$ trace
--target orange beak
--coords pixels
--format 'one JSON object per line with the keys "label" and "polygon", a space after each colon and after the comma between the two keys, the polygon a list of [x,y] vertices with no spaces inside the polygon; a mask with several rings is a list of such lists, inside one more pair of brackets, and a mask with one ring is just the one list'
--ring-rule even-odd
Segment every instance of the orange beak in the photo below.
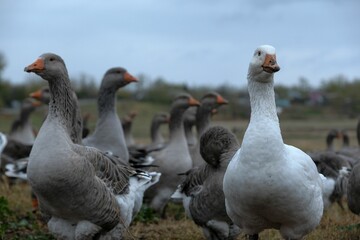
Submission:
{"label": "orange beak", "polygon": [[222,95],[217,95],[217,103],[220,104],[228,104],[228,101],[221,96]]}
{"label": "orange beak", "polygon": [[194,98],[192,97],[190,97],[188,102],[190,106],[200,106],[200,102]]}
{"label": "orange beak", "polygon": [[127,72],[125,72],[124,77],[125,81],[130,82],[128,83],[133,82],[138,82],[138,79],[133,76]]}
{"label": "orange beak", "polygon": [[30,96],[32,98],[39,100],[42,98],[42,93],[41,89],[39,90],[38,90],[34,92],[30,93],[29,97]]}
{"label": "orange beak", "polygon": [[269,73],[273,73],[279,71],[280,69],[279,65],[277,63],[276,59],[276,55],[274,54],[275,55],[266,54],[264,62],[262,66],[264,71],[268,72]]}
{"label": "orange beak", "polygon": [[35,62],[30,65],[26,67],[25,67],[24,71],[29,72],[40,72],[44,70],[44,60],[40,58],[38,58]]}

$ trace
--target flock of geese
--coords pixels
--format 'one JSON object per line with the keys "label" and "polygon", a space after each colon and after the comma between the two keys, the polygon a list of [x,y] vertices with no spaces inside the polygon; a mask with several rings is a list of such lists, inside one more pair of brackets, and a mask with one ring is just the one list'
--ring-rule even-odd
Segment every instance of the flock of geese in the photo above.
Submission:
{"label": "flock of geese", "polygon": [[[50,232],[58,239],[122,239],[144,201],[159,214],[163,216],[169,199],[182,203],[186,213],[203,231],[205,239],[234,239],[241,233],[245,233],[249,239],[258,239],[261,231],[270,228],[278,229],[284,239],[301,239],[318,226],[324,212],[331,203],[338,202],[342,207],[342,198],[346,197],[349,208],[354,214],[360,214],[360,147],[349,147],[347,135],[334,130],[328,134],[328,150],[306,153],[293,146],[284,144],[276,110],[274,91],[274,74],[281,69],[277,63],[275,49],[267,44],[256,49],[250,62],[247,76],[251,107],[251,117],[241,145],[234,134],[222,126],[211,126],[211,118],[222,105],[229,104],[219,93],[209,92],[199,101],[188,94],[181,94],[173,100],[169,113],[156,113],[151,124],[151,144],[137,147],[131,134],[131,125],[135,112],[120,121],[116,108],[116,90],[138,80],[123,68],[119,67],[108,69],[102,80],[97,101],[98,117],[95,129],[91,135],[86,127],[87,116],[83,121],[76,95],[72,88],[64,61],[60,56],[52,53],[43,54],[36,61],[25,68],[26,72],[35,73],[48,82],[48,86],[31,94],[32,99],[24,100],[19,118],[15,121],[8,135],[0,134],[1,168],[10,179],[19,178],[28,180]],[[36,139],[28,117],[40,103],[48,104],[48,112]],[[343,135],[344,145],[338,152],[332,148],[332,140]],[[169,124],[169,139],[166,141],[159,130],[162,124]],[[191,129],[195,126],[197,131],[196,136]]]}

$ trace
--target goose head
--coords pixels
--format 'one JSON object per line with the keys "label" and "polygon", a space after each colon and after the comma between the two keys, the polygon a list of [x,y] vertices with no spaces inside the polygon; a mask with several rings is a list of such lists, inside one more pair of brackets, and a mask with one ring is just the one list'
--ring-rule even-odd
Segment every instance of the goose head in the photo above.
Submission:
{"label": "goose head", "polygon": [[160,113],[155,114],[153,118],[153,121],[157,122],[161,124],[169,123],[170,117],[168,113],[162,112],[158,112]]}
{"label": "goose head", "polygon": [[48,87],[47,86],[29,94],[30,97],[39,101],[45,104],[49,104],[50,98],[50,91]]}
{"label": "goose head", "polygon": [[219,94],[215,92],[210,92],[203,96],[201,100],[201,108],[209,112],[210,113],[215,109],[222,105],[228,104],[228,101]]}
{"label": "goose head", "polygon": [[59,56],[53,53],[45,53],[40,56],[35,62],[26,67],[25,67],[24,71],[28,72],[28,73],[32,72],[38,75],[44,79],[44,80],[51,81],[58,79],[58,76],[68,76],[67,70],[64,62],[62,58]]}
{"label": "goose head", "polygon": [[38,101],[34,99],[30,98],[27,98],[23,100],[21,108],[21,111],[27,112],[31,112],[35,110],[36,108],[37,107],[41,105],[41,102]]}
{"label": "goose head", "polygon": [[132,82],[138,82],[138,79],[128,73],[126,69],[121,67],[115,67],[110,69],[106,72],[104,76],[101,84],[101,88],[106,89],[116,89],[116,90],[127,85],[128,84]]}
{"label": "goose head", "polygon": [[273,74],[278,71],[280,70],[280,68],[276,60],[276,55],[275,48],[269,45],[262,45],[255,50],[253,57],[250,63],[249,68],[248,78],[250,82],[250,80],[259,82],[264,83],[272,82],[273,80]]}
{"label": "goose head", "polygon": [[172,104],[172,108],[181,109],[185,110],[192,106],[200,106],[200,102],[191,96],[192,95],[186,94],[180,94],[182,95],[178,95],[174,100]]}

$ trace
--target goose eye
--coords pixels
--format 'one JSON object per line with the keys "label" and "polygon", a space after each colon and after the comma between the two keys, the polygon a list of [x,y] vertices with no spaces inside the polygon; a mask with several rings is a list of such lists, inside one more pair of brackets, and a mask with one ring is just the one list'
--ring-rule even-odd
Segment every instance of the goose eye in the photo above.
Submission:
{"label": "goose eye", "polygon": [[260,50],[259,52],[258,50],[257,55],[260,56],[261,54]]}
{"label": "goose eye", "polygon": [[116,73],[121,73],[121,71],[119,70],[117,70]]}
{"label": "goose eye", "polygon": [[51,58],[48,60],[53,61],[54,61],[54,58]]}

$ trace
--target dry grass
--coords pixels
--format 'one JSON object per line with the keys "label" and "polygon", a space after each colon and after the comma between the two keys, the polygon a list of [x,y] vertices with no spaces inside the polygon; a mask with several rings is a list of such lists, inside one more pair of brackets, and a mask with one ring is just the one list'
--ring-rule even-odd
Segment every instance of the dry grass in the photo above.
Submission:
{"label": "dry grass", "polygon": [[[200,228],[195,225],[192,220],[188,219],[183,213],[181,206],[171,203],[167,211],[167,219],[159,219],[146,223],[137,221],[132,224],[127,234],[127,239],[188,239],[204,239]],[[360,240],[360,217],[353,214],[347,209],[343,210],[335,204],[328,209],[324,215],[320,225],[311,233],[306,238],[306,240],[319,240],[323,239],[330,240]],[[22,184],[16,185],[10,188],[5,184],[0,184],[0,196],[4,196],[8,199],[10,207],[13,211],[20,215],[24,215],[31,211],[30,188],[27,184]],[[282,239],[277,230],[266,230],[260,234],[261,239]],[[47,228],[39,219],[37,223],[44,233],[47,233]],[[12,239],[13,233],[9,232],[3,239]],[[241,235],[237,239],[245,239],[245,235]],[[27,238],[30,239],[37,239],[35,238]]]}

